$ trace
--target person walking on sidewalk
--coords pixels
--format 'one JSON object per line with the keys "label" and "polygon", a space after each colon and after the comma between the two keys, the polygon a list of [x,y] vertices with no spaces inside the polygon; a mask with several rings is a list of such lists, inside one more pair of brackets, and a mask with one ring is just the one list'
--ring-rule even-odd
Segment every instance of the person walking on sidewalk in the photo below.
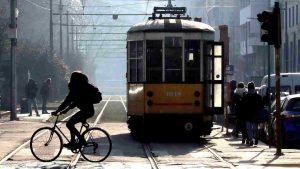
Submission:
{"label": "person walking on sidewalk", "polygon": [[33,106],[37,116],[40,116],[38,111],[36,98],[38,89],[36,82],[32,79],[29,79],[29,80],[25,88],[25,93],[28,100],[29,114],[29,116],[32,116],[32,106]]}
{"label": "person walking on sidewalk", "polygon": [[247,138],[246,124],[245,119],[245,114],[244,109],[242,103],[242,98],[247,94],[247,90],[245,87],[243,82],[239,82],[236,89],[235,89],[233,97],[233,103],[235,108],[236,116],[236,135],[237,137],[240,130],[242,134],[242,144],[244,144]]}
{"label": "person walking on sidewalk", "polygon": [[256,122],[256,115],[263,107],[263,103],[262,98],[255,90],[255,86],[254,82],[249,82],[248,85],[248,93],[244,96],[242,100],[244,109],[246,114],[246,120],[247,132],[249,140],[249,146],[253,146],[253,140],[255,137],[255,141],[254,144],[256,145],[258,144],[257,131],[258,130],[257,128],[258,126]]}
{"label": "person walking on sidewalk", "polygon": [[49,97],[50,91],[51,78],[48,78],[48,79],[44,81],[40,90],[40,94],[42,97],[42,114],[48,114],[47,109],[47,101]]}

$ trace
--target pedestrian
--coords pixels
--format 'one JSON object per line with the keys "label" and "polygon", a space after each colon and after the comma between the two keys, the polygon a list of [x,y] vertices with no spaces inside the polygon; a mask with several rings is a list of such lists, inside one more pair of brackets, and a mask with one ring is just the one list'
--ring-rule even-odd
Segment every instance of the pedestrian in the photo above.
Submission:
{"label": "pedestrian", "polygon": [[233,102],[236,114],[236,124],[235,122],[236,128],[236,136],[238,136],[238,134],[241,130],[242,136],[242,144],[244,144],[246,142],[247,138],[247,133],[246,126],[244,109],[242,103],[242,98],[247,94],[247,90],[243,82],[239,82],[236,89],[235,89],[233,97]]}
{"label": "pedestrian", "polygon": [[234,128],[232,133],[237,137],[238,137],[238,134],[236,130],[237,129],[236,126],[236,114],[235,109],[234,96],[234,92],[237,86],[237,82],[235,80],[231,80],[229,83],[229,95],[228,93],[229,97],[228,95],[229,99],[228,104],[230,112],[231,117],[233,117],[234,121]]}
{"label": "pedestrian", "polygon": [[80,110],[72,116],[66,124],[67,128],[70,130],[70,134],[71,138],[69,143],[64,145],[65,148],[71,149],[79,145],[75,141],[75,135],[79,140],[80,145],[86,144],[86,142],[82,135],[80,135],[79,131],[75,128],[75,124],[82,122],[86,122],[86,120],[94,115],[94,109],[93,104],[98,103],[102,100],[102,96],[97,87],[96,87],[88,82],[88,77],[84,74],[79,71],[76,71],[71,74],[69,85],[68,83],[69,92],[65,99],[58,108],[58,109],[50,114],[57,115],[58,113],[62,114],[66,113],[71,109],[76,107]]}
{"label": "pedestrian", "polygon": [[29,112],[29,116],[32,116],[32,106],[33,106],[37,116],[40,116],[38,111],[36,98],[38,89],[36,82],[32,79],[29,79],[29,80],[25,88],[25,92],[28,102]]}
{"label": "pedestrian", "polygon": [[48,114],[47,109],[47,103],[49,96],[50,92],[51,78],[49,78],[44,81],[40,90],[40,94],[42,98],[42,114]]}
{"label": "pedestrian", "polygon": [[249,146],[253,146],[253,140],[255,140],[254,143],[256,146],[258,143],[257,129],[258,125],[256,121],[257,117],[257,112],[258,112],[263,109],[263,102],[262,97],[258,94],[257,93],[255,89],[255,85],[254,82],[249,82],[248,85],[248,91],[246,95],[244,96],[242,100],[244,109],[246,114],[245,118],[246,120],[247,131],[249,142]]}

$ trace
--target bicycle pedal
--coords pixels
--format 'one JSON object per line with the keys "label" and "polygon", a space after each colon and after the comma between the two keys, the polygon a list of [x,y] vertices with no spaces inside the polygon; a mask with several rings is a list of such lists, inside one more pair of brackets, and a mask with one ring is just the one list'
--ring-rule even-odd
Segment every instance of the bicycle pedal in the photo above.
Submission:
{"label": "bicycle pedal", "polygon": [[73,149],[72,151],[71,149],[72,153],[77,154],[79,153],[79,149]]}

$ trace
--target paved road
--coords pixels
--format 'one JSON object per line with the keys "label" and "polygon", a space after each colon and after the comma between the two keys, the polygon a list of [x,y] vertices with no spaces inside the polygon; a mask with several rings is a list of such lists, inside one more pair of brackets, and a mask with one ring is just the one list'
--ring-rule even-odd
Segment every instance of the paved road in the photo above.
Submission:
{"label": "paved road", "polygon": [[[238,168],[283,168],[288,167],[300,168],[300,151],[296,149],[283,149],[285,155],[278,157],[274,156],[275,148],[270,148],[260,141],[258,146],[250,147],[240,144],[240,140],[226,135],[221,130],[220,126],[215,125],[212,134],[204,139],[200,139],[196,141],[178,142],[173,141],[163,142],[154,141],[150,143],[152,152],[161,169],[202,168],[231,168],[227,163],[232,164]],[[99,125],[110,133],[113,144],[112,152],[108,159],[100,163],[90,163],[81,158],[75,168],[95,168],[132,169],[141,168],[146,169],[151,168],[144,151],[141,142],[134,140],[129,133],[126,123],[126,112],[124,106],[124,98],[115,96],[111,97],[104,97],[104,101],[98,105],[98,111],[103,111],[104,114]],[[19,115],[20,121],[8,121],[3,119],[0,123],[0,145],[1,143],[0,155],[1,159],[29,139],[34,130],[42,126],[52,125],[46,121],[49,115],[43,115],[40,117],[29,117],[25,114]],[[59,158],[54,162],[44,163],[40,162],[33,157],[27,144],[14,155],[0,164],[0,168],[66,168],[74,154],[68,150],[64,150]],[[215,151],[224,161],[220,160],[207,149],[208,147]],[[63,124],[62,130],[68,133]]]}

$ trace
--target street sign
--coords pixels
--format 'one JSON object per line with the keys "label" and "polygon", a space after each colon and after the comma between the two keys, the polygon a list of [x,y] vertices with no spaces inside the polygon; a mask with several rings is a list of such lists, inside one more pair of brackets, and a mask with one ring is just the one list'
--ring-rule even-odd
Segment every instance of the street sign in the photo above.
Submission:
{"label": "street sign", "polygon": [[226,65],[225,70],[225,75],[233,75],[234,73],[234,65]]}

